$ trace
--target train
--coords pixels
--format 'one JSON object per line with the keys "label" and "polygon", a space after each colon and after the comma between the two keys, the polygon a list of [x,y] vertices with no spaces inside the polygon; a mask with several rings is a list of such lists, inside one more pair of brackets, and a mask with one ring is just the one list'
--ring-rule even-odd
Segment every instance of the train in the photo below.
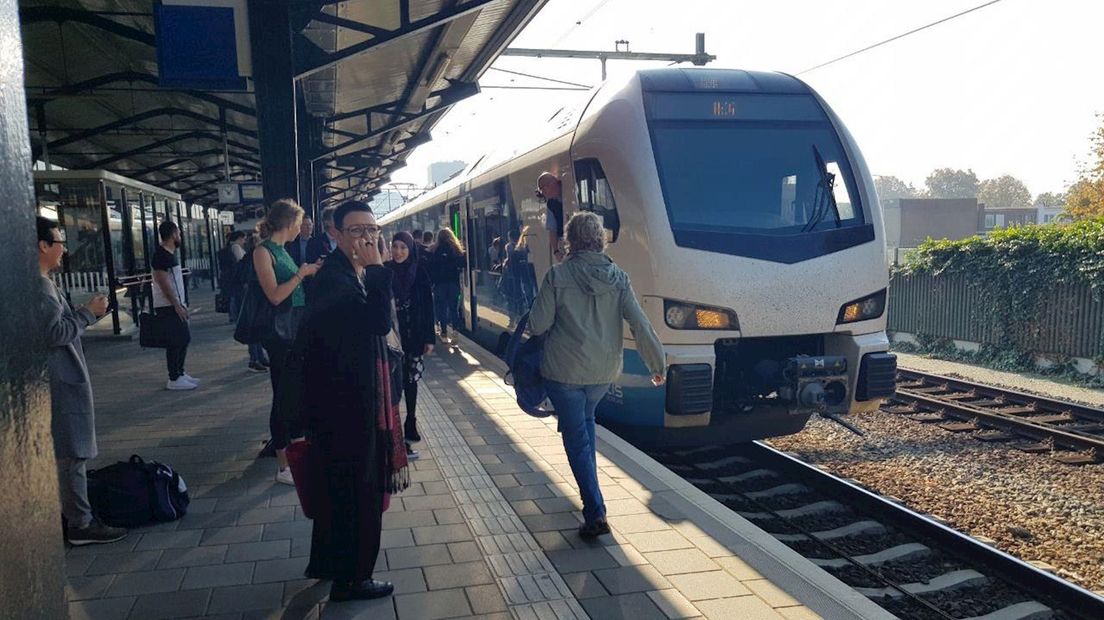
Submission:
{"label": "train", "polygon": [[[873,409],[894,392],[896,364],[886,333],[887,262],[882,213],[870,173],[853,136],[824,100],[800,79],[782,73],[678,67],[642,70],[597,86],[579,106],[556,113],[529,144],[512,144],[495,155],[483,157],[458,176],[379,219],[384,231],[452,229],[467,248],[460,309],[468,336],[497,354],[557,256],[557,240],[547,223],[549,206],[534,189],[539,175],[547,171],[561,179],[564,219],[579,211],[593,211],[604,222],[610,255],[628,274],[643,307],[663,344],[669,368],[666,385],[654,387],[627,327],[624,334],[623,372],[599,408],[597,421],[638,444],[677,446],[736,443],[800,432],[814,413],[831,417]],[[497,238],[504,246],[513,230],[530,249],[528,274],[498,270],[490,247]]]}

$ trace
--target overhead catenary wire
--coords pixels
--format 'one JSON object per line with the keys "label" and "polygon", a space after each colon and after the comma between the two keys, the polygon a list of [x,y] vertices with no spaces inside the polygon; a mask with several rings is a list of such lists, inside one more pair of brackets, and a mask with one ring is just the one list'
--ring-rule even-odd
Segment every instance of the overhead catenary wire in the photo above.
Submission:
{"label": "overhead catenary wire", "polygon": [[890,38],[851,52],[844,55],[808,68],[796,73],[795,75],[801,75],[830,65],[911,35],[985,8],[1001,2],[1003,0],[991,0],[984,3],[955,14],[913,29]]}
{"label": "overhead catenary wire", "polygon": [[514,75],[542,80],[560,84],[588,89],[593,88],[593,86],[580,83],[573,82],[527,73],[495,67],[490,67],[491,70]]}

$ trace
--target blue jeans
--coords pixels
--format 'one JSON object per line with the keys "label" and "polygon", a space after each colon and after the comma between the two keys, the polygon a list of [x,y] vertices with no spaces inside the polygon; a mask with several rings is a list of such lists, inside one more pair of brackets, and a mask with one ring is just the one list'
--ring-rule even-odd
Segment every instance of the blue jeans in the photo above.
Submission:
{"label": "blue jeans", "polygon": [[597,476],[595,409],[608,391],[609,384],[580,385],[561,383],[545,379],[545,385],[558,417],[559,428],[567,457],[578,486],[583,505],[583,515],[587,524],[606,517],[606,511]]}
{"label": "blue jeans", "polygon": [[269,357],[261,344],[257,343],[248,345],[250,363],[255,364],[259,363],[265,365],[269,365]]}

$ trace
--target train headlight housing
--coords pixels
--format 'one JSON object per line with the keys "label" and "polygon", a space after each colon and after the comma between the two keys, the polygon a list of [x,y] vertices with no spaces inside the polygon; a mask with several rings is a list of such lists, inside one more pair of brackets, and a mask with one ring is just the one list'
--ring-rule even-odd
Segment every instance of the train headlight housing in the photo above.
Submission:
{"label": "train headlight housing", "polygon": [[841,307],[837,320],[837,324],[843,324],[874,319],[882,316],[886,306],[886,290],[882,289],[876,293],[860,299],[849,302]]}
{"label": "train headlight housing", "polygon": [[664,317],[666,325],[674,329],[687,330],[738,330],[739,326],[737,316],[732,310],[672,300],[664,300]]}

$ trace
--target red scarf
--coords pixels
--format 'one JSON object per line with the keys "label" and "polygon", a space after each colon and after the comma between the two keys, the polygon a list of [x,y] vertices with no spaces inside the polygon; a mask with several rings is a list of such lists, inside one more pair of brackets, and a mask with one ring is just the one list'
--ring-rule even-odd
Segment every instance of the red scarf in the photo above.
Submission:
{"label": "red scarf", "polygon": [[376,368],[378,385],[382,387],[376,391],[376,405],[378,429],[384,432],[385,444],[379,447],[384,453],[384,467],[387,474],[383,489],[385,493],[397,493],[407,488],[410,482],[406,449],[400,418],[399,406],[392,404],[390,370],[387,354],[387,346],[380,338],[384,353],[379,356]]}

